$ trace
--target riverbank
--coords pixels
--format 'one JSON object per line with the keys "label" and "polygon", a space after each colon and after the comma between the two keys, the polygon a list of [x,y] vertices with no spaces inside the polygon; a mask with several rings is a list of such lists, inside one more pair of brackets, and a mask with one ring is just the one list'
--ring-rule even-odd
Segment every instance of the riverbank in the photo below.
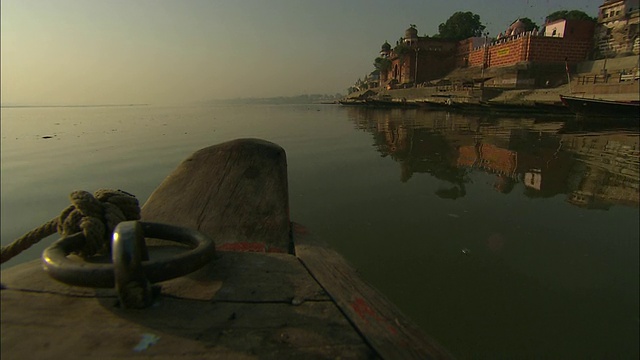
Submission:
{"label": "riverbank", "polygon": [[621,101],[639,101],[638,81],[634,81],[626,92],[602,91],[602,87],[570,85],[566,84],[552,88],[522,89],[509,89],[485,88],[483,97],[482,91],[478,88],[459,90],[434,87],[400,89],[375,89],[353,93],[348,96],[349,99],[355,99],[365,95],[379,97],[389,95],[392,99],[414,101],[422,100],[433,101],[441,101],[445,98],[451,98],[454,102],[475,103],[482,101],[496,102],[515,105],[530,105],[535,103],[560,104],[560,95],[568,95],[572,94],[589,98],[596,98]]}
{"label": "riverbank", "polygon": [[[375,88],[350,94],[346,99],[358,99],[383,96],[398,100],[414,101],[418,100],[439,101],[448,98],[455,102],[466,103],[477,103],[483,101],[495,102],[513,105],[532,105],[537,103],[550,104],[560,104],[560,95],[570,95],[617,101],[640,101],[640,89],[638,59],[635,55],[614,59],[585,61],[570,67],[571,79],[570,84],[567,83],[566,68],[561,64],[539,64],[524,62],[505,67],[489,68],[483,71],[478,67],[456,69],[443,78],[432,81],[432,86],[397,89]],[[485,86],[482,91],[478,80],[485,78]]]}

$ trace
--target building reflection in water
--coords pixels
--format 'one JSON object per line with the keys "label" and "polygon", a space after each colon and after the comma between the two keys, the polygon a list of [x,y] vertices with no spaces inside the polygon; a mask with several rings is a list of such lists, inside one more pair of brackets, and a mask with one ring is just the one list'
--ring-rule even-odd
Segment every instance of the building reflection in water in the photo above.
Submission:
{"label": "building reflection in water", "polygon": [[442,112],[431,112],[418,109],[375,109],[355,107],[348,109],[350,118],[359,129],[372,133],[377,150],[384,157],[388,156],[400,164],[400,181],[407,182],[417,173],[425,173],[451,184],[435,192],[441,198],[455,199],[466,196],[465,184],[469,183],[471,171],[480,171],[495,175],[493,189],[506,194],[512,192],[518,183],[524,184],[524,194],[529,198],[548,197],[564,194],[567,202],[573,205],[593,209],[608,209],[611,205],[639,206],[639,159],[640,139],[638,135],[638,128],[571,131],[563,119],[540,121],[534,118],[465,114]]}

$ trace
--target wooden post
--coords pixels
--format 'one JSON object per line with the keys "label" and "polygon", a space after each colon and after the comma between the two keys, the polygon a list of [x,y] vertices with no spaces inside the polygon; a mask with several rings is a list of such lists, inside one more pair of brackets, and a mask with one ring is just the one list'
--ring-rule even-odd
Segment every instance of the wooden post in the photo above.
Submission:
{"label": "wooden post", "polygon": [[565,57],[565,68],[568,81],[569,88],[569,92],[572,93],[571,82],[570,73],[568,63],[568,58]]}
{"label": "wooden post", "polygon": [[196,229],[213,238],[219,250],[271,252],[290,252],[291,248],[286,156],[284,150],[276,144],[256,139],[239,139],[199,150],[180,164],[162,183],[153,193],[142,208],[142,218],[146,221],[168,223]]}

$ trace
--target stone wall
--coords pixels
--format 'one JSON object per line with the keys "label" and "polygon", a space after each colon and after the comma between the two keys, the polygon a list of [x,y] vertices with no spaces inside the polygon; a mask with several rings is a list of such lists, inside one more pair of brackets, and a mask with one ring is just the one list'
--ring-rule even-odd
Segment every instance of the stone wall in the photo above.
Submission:
{"label": "stone wall", "polygon": [[625,70],[630,72],[637,71],[639,67],[640,59],[638,56],[629,56],[625,57],[598,60],[581,62],[577,67],[577,73],[600,73],[606,68],[610,72]]}
{"label": "stone wall", "polygon": [[531,61],[543,63],[564,62],[565,58],[571,65],[586,60],[592,47],[592,42],[588,40],[566,40],[562,38],[538,37],[531,37],[527,45],[528,53],[528,57],[525,61]]}
{"label": "stone wall", "polygon": [[600,84],[581,84],[574,80],[572,86],[572,91],[575,93],[580,93],[605,95],[618,94],[637,94],[634,100],[638,100],[640,96],[640,85],[639,81],[614,83]]}
{"label": "stone wall", "polygon": [[565,57],[571,65],[587,59],[592,45],[590,40],[582,40],[537,36],[528,33],[521,36],[499,40],[491,43],[486,48],[480,47],[470,50],[468,42],[461,42],[456,59],[456,65],[469,67],[482,66],[484,58],[487,67],[498,67],[514,65],[520,62],[527,61],[542,63],[564,63]]}

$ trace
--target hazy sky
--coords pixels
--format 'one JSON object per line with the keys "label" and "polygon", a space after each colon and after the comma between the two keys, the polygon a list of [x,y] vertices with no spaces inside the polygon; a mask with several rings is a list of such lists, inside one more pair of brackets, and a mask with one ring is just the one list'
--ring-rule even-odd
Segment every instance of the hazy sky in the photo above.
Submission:
{"label": "hazy sky", "polygon": [[456,11],[470,11],[478,14],[493,37],[518,17],[528,17],[538,24],[552,11],[579,9],[595,17],[603,0],[404,0],[136,0],[1,0],[1,99],[3,104],[53,104],[178,103],[223,98],[286,96],[310,93],[343,93],[358,78],[373,70],[372,64],[384,40],[394,44],[410,24],[416,24],[420,35],[437,33],[438,26]]}

